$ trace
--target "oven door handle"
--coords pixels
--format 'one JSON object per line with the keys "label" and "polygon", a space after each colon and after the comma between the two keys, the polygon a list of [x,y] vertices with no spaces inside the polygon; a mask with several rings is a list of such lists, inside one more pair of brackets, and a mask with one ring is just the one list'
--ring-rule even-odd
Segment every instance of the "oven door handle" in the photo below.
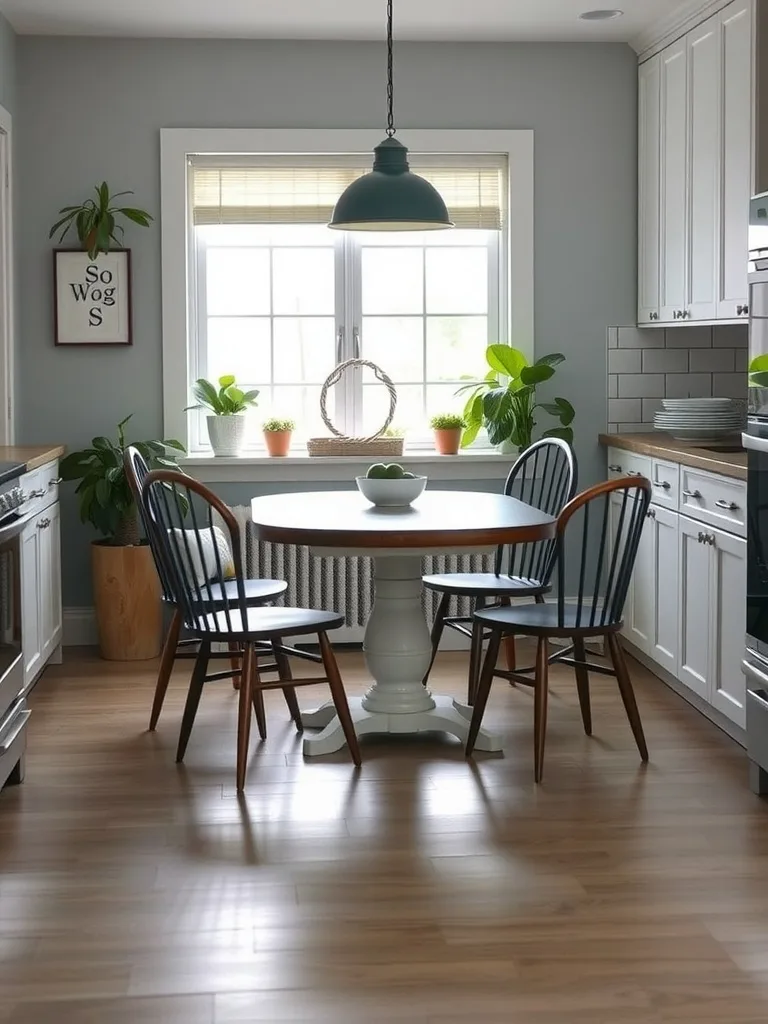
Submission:
{"label": "oven door handle", "polygon": [[746,449],[764,453],[768,453],[768,437],[760,437],[746,433],[742,433],[742,444]]}
{"label": "oven door handle", "polygon": [[0,757],[6,754],[20,734],[32,712],[26,709],[19,712],[12,720],[12,727],[9,733],[3,737],[0,747]]}
{"label": "oven door handle", "polygon": [[23,531],[28,523],[33,520],[36,513],[31,512],[21,517],[16,519],[4,526],[0,526],[0,545],[13,538]]}
{"label": "oven door handle", "polygon": [[748,660],[744,659],[741,663],[741,670],[749,682],[756,684],[762,687],[768,686],[768,675],[762,672]]}

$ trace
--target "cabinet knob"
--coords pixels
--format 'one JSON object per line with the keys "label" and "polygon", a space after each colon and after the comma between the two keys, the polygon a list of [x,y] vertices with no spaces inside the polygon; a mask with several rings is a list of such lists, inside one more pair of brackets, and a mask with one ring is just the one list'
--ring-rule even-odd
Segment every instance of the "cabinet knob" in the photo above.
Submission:
{"label": "cabinet knob", "polygon": [[48,481],[48,488],[60,485],[63,481],[63,478],[59,477],[60,478],[55,478]]}
{"label": "cabinet knob", "polygon": [[29,499],[35,499],[45,497],[47,491],[43,489],[37,489],[32,491],[28,495]]}
{"label": "cabinet knob", "polygon": [[714,503],[717,508],[724,509],[730,511],[734,511],[738,510],[739,506],[735,502],[723,500],[718,500]]}
{"label": "cabinet knob", "polygon": [[654,311],[650,313],[650,315],[649,319],[653,321],[659,320],[658,319],[658,313]]}
{"label": "cabinet knob", "polygon": [[705,537],[704,533],[700,531],[698,534],[698,543],[703,543],[705,538]]}
{"label": "cabinet knob", "polygon": [[618,464],[609,464],[608,469],[611,472],[615,472],[619,473],[622,472],[622,466]]}
{"label": "cabinet knob", "polygon": [[701,499],[702,495],[698,490],[688,491],[690,490],[684,490],[682,493],[684,497],[688,498],[697,499]]}
{"label": "cabinet knob", "polygon": [[666,490],[671,489],[671,484],[666,481],[653,480],[653,486],[659,488]]}
{"label": "cabinet knob", "polygon": [[649,509],[646,514],[647,518],[654,519],[656,518],[656,511],[653,509]]}
{"label": "cabinet knob", "polygon": [[739,304],[736,308],[736,312],[738,316],[744,315],[748,315],[749,311],[749,306],[745,304],[743,305]]}

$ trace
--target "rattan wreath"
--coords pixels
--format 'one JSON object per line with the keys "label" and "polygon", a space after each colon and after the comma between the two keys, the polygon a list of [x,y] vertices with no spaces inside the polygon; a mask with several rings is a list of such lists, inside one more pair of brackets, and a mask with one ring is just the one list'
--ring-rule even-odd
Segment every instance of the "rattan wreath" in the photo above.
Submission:
{"label": "rattan wreath", "polygon": [[[327,438],[310,438],[307,444],[309,455],[349,455],[360,454],[383,455],[401,455],[403,450],[403,438],[385,438],[381,436],[392,423],[397,403],[396,389],[391,379],[380,367],[368,360],[357,358],[340,363],[328,377],[322,387],[320,399],[320,410],[324,424],[335,437]],[[329,390],[340,381],[345,371],[353,367],[367,367],[372,370],[377,379],[387,388],[390,400],[388,414],[384,423],[377,432],[367,437],[352,438],[345,435],[335,427],[327,412],[327,399]]]}

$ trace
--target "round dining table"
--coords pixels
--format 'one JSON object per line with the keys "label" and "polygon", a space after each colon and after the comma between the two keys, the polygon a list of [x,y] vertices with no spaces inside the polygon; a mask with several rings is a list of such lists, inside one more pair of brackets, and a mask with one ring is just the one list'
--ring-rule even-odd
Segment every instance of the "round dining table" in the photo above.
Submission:
{"label": "round dining table", "polygon": [[[357,734],[409,734],[431,732],[446,733],[466,742],[472,708],[447,696],[435,695],[422,682],[431,658],[430,632],[422,604],[422,559],[425,555],[465,553],[492,550],[498,545],[547,540],[555,535],[556,519],[512,497],[484,492],[427,490],[408,507],[373,507],[358,491],[345,491],[297,492],[257,497],[252,500],[252,519],[262,541],[311,547],[313,555],[332,557],[371,556],[374,563],[375,599],[365,630],[363,653],[373,682],[364,697],[350,700],[350,707]],[[323,730],[317,736],[304,738],[305,755],[331,754],[346,743],[332,702],[316,710],[302,715],[304,726]],[[501,751],[500,738],[481,728],[475,748],[487,751]]]}

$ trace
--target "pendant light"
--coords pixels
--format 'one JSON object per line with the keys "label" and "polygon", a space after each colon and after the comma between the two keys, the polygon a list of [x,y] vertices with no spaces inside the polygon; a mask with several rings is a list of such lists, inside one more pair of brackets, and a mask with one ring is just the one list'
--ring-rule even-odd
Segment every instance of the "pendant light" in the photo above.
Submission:
{"label": "pendant light", "polygon": [[453,227],[447,208],[438,191],[427,181],[409,170],[406,147],[395,138],[393,107],[393,61],[392,0],[387,0],[387,69],[388,79],[387,92],[388,114],[386,137],[374,150],[373,169],[349,185],[336,203],[329,228],[353,231],[419,231],[440,229]]}

